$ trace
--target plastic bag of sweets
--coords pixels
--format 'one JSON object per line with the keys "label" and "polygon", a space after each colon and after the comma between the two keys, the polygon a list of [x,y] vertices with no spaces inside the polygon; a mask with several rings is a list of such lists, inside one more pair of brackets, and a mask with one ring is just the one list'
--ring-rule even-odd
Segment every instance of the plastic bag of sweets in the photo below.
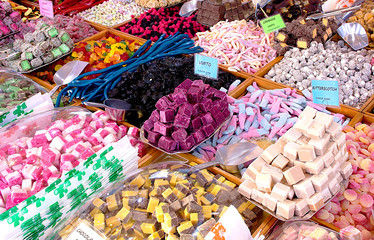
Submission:
{"label": "plastic bag of sweets", "polygon": [[15,106],[23,102],[34,95],[38,93],[46,93],[47,91],[41,86],[30,79],[22,75],[15,72],[3,69],[0,69],[0,115],[5,112],[9,111],[11,109]]}
{"label": "plastic bag of sweets", "polygon": [[139,158],[138,154],[139,146],[132,144],[132,136],[125,136],[118,141],[103,148],[89,158],[74,169],[63,174],[59,179],[43,190],[21,203],[10,211],[3,213],[0,217],[3,221],[0,222],[0,227],[3,229],[1,239],[50,239],[49,235],[53,232],[55,233],[55,226],[60,222],[68,218],[87,201],[87,199],[102,191],[103,187],[120,179],[137,169]]}
{"label": "plastic bag of sweets", "polygon": [[[2,139],[0,146],[0,209],[1,213],[6,211],[17,205],[29,197],[35,194],[51,184],[58,179],[65,173],[73,169],[81,163],[86,161],[89,157],[108,145],[117,141],[127,134],[137,137],[138,129],[124,126],[119,126],[113,121],[102,111],[92,113],[83,108],[77,107],[68,107],[66,108],[59,108],[23,118],[6,127],[0,129],[0,139]],[[138,154],[142,156],[145,152],[145,145],[135,139],[131,141],[134,146],[138,146]]]}
{"label": "plastic bag of sweets", "polygon": [[237,190],[236,185],[220,175],[215,175],[206,170],[193,173],[187,173],[190,167],[180,162],[164,162],[143,168],[143,171],[113,185],[108,185],[104,191],[85,205],[81,211],[71,218],[63,228],[56,234],[55,239],[65,239],[69,236],[74,236],[79,229],[85,229],[108,239],[129,239],[133,238],[146,239],[193,239],[197,236],[201,239],[206,235],[224,213],[230,205],[234,205],[241,214],[249,229],[254,224],[261,213],[258,208],[251,208],[250,203],[240,196]]}

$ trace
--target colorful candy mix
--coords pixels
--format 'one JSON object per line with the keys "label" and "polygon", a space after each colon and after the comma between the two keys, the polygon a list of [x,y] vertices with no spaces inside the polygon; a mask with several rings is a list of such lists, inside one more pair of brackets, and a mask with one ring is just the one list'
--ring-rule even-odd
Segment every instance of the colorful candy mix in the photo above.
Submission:
{"label": "colorful candy mix", "polygon": [[[217,149],[224,145],[236,143],[243,140],[249,141],[253,138],[266,137],[276,140],[295,124],[300,113],[308,106],[320,111],[332,114],[321,106],[313,104],[309,94],[306,98],[297,94],[295,89],[293,90],[288,88],[272,90],[262,90],[258,88],[256,82],[247,88],[248,92],[246,95],[237,100],[232,99],[230,103],[234,114],[227,124],[220,129],[213,137],[200,145],[192,154],[206,161],[214,160]],[[349,120],[343,121],[343,114],[334,114],[334,121],[344,125],[348,124]]]}
{"label": "colorful candy mix", "polygon": [[374,217],[373,213],[374,183],[374,124],[369,125],[361,123],[357,123],[355,127],[345,126],[343,130],[346,132],[347,148],[349,155],[349,161],[352,165],[353,169],[353,173],[349,179],[349,184],[347,188],[341,188],[339,193],[332,201],[316,214],[316,217],[327,222],[332,224],[341,229],[351,225],[355,227],[361,231],[361,236],[363,240],[369,240],[374,239]]}
{"label": "colorful candy mix", "polygon": [[61,15],[57,15],[52,19],[46,18],[42,19],[47,23],[67,32],[74,42],[76,43],[80,41],[97,33],[98,31],[92,27],[86,22],[85,23],[84,19],[76,15],[72,17],[65,16]]}
{"label": "colorful candy mix", "polygon": [[[2,146],[0,150],[0,213],[9,209],[48,186],[66,172],[71,170],[103,147],[116,141],[127,135],[137,137],[138,133],[138,129],[131,127],[119,126],[114,122],[109,119],[105,112],[99,111],[90,116],[78,115],[68,120],[61,119],[54,122],[51,126],[44,130],[40,130],[35,133],[33,137],[22,137],[14,142]],[[144,144],[135,139],[131,142],[134,146],[138,144],[138,154],[143,156],[145,149]]]}
{"label": "colorful candy mix", "polygon": [[109,0],[102,3],[84,11],[78,14],[80,16],[86,20],[100,24],[106,26],[113,26],[124,22],[130,20],[133,16],[137,16],[148,10],[138,5],[133,1],[129,0]]}
{"label": "colorful candy mix", "polygon": [[133,18],[129,23],[119,29],[123,32],[138,36],[142,38],[149,39],[153,41],[157,41],[162,34],[165,34],[166,36],[173,35],[177,32],[187,34],[191,39],[195,36],[197,32],[201,31],[205,31],[207,28],[196,21],[196,15],[192,15],[188,17],[183,17],[179,16],[179,7],[173,7],[169,8],[161,8],[157,10],[153,8],[144,13],[137,18]]}
{"label": "colorful candy mix", "polygon": [[276,51],[271,47],[273,36],[273,34],[264,34],[263,30],[260,26],[255,24],[251,21],[247,23],[244,19],[241,21],[226,22],[222,21],[213,26],[209,31],[198,33],[197,34],[198,39],[195,44],[204,48],[204,52],[207,56],[218,58],[219,63],[228,66],[230,71],[242,71],[250,73],[254,73],[264,66],[276,57]]}

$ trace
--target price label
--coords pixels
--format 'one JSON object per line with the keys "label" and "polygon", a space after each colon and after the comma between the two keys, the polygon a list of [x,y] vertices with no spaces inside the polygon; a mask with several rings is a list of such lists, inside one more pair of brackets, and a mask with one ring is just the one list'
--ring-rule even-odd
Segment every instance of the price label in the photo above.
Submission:
{"label": "price label", "polygon": [[53,18],[54,16],[53,5],[52,1],[46,0],[39,0],[40,13],[41,15],[49,18]]}
{"label": "price label", "polygon": [[261,20],[260,23],[265,33],[268,34],[275,31],[279,30],[286,27],[284,22],[280,14],[275,14],[277,15],[274,15],[265,19]]}
{"label": "price label", "polygon": [[312,80],[312,87],[313,103],[317,104],[335,106],[339,106],[339,86],[338,81],[317,80]]}
{"label": "price label", "polygon": [[194,70],[195,74],[205,76],[205,77],[217,79],[218,77],[218,59],[210,57],[205,56],[203,55],[195,54]]}
{"label": "price label", "polygon": [[86,224],[85,223],[81,223],[78,227],[74,229],[67,239],[68,240],[105,240],[105,238],[104,238],[94,230]]}

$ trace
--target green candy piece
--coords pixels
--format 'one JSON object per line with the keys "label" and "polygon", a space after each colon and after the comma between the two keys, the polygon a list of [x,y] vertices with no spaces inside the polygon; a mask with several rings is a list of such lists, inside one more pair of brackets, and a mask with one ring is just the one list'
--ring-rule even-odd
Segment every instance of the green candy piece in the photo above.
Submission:
{"label": "green candy piece", "polygon": [[23,71],[27,71],[31,69],[31,66],[28,60],[24,60],[20,62],[21,66],[21,67]]}
{"label": "green candy piece", "polygon": [[56,48],[52,50],[52,54],[54,58],[56,58],[62,55],[62,53],[60,49],[58,48]]}
{"label": "green candy piece", "polygon": [[48,31],[48,35],[52,38],[56,37],[57,35],[58,37],[58,30],[54,27],[53,27],[49,30]]}
{"label": "green candy piece", "polygon": [[28,90],[35,90],[35,86],[34,85],[30,85],[28,88]]}
{"label": "green candy piece", "polygon": [[12,92],[14,93],[10,93],[9,97],[12,99],[17,99],[16,94],[17,93]]}
{"label": "green candy piece", "polygon": [[63,54],[65,54],[69,52],[70,50],[70,48],[65,44],[61,44],[59,47],[59,48]]}
{"label": "green candy piece", "polygon": [[69,41],[70,40],[70,36],[66,33],[64,33],[60,38],[61,42],[65,43]]}
{"label": "green candy piece", "polygon": [[32,60],[33,58],[33,54],[30,52],[25,52],[25,57],[26,55],[27,60]]}
{"label": "green candy piece", "polygon": [[21,90],[21,88],[14,86],[9,86],[9,90],[14,91],[12,92],[17,92]]}

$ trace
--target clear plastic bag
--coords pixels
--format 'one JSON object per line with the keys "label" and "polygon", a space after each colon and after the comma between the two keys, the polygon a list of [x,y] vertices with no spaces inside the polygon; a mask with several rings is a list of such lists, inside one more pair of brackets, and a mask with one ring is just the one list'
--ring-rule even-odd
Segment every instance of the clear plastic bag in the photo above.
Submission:
{"label": "clear plastic bag", "polygon": [[26,100],[37,93],[45,93],[48,91],[41,86],[30,79],[20,74],[10,70],[0,69],[0,115]]}
{"label": "clear plastic bag", "polygon": [[204,237],[219,219],[230,205],[234,205],[242,215],[249,229],[259,219],[261,212],[259,208],[253,206],[238,193],[236,185],[220,175],[216,175],[206,170],[195,173],[188,173],[191,166],[180,162],[162,162],[149,166],[119,182],[108,187],[96,197],[88,202],[82,207],[80,212],[76,213],[58,233],[54,239],[67,239],[83,224],[101,236],[111,239],[128,239],[133,238],[164,239],[168,236],[174,236],[177,240],[182,236],[187,237],[200,236]]}

